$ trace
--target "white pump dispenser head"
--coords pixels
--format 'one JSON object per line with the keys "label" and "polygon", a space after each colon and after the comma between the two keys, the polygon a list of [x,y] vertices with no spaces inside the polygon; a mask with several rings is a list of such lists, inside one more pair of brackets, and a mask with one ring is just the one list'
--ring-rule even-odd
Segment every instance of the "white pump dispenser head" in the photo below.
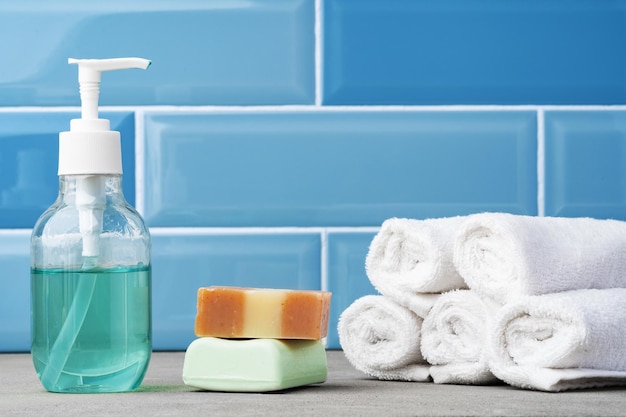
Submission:
{"label": "white pump dispenser head", "polygon": [[105,174],[121,174],[121,145],[119,132],[110,131],[110,124],[108,120],[98,118],[98,102],[101,73],[105,71],[134,68],[145,69],[150,65],[150,61],[142,58],[86,59],[77,59],[69,58],[68,63],[78,65],[78,78],[80,89],[82,119],[72,119],[70,126],[70,131],[60,133],[59,164],[58,175]]}
{"label": "white pump dispenser head", "polygon": [[83,241],[83,257],[98,257],[99,236],[102,230],[102,215],[105,203],[104,175],[118,175],[122,173],[120,132],[110,131],[110,121],[98,118],[98,108],[99,88],[102,72],[106,71],[135,68],[147,69],[151,61],[140,58],[86,59],[77,59],[69,58],[68,64],[78,64],[78,77],[81,101],[81,118],[71,120],[69,132],[60,132],[58,175],[78,175],[76,186],[76,202],[79,212],[79,226]]}

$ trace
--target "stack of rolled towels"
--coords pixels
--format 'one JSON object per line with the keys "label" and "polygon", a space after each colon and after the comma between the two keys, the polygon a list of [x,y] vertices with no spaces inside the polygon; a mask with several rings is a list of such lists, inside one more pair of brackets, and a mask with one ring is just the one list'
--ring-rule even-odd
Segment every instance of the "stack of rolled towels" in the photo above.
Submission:
{"label": "stack of rolled towels", "polygon": [[341,347],[353,366],[368,375],[379,379],[457,384],[479,384],[506,383],[515,387],[554,392],[574,389],[626,384],[626,221],[585,218],[542,217],[497,213],[480,213],[471,215],[421,220],[392,218],[385,221],[371,243],[365,261],[366,274],[379,295],[368,295],[354,301],[340,316],[338,330]]}

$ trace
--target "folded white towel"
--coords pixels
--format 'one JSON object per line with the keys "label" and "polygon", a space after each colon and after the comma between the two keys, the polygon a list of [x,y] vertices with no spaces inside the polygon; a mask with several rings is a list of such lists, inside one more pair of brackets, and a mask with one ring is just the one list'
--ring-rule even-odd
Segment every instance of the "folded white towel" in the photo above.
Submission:
{"label": "folded white towel", "polygon": [[454,251],[454,263],[469,287],[484,296],[489,296],[502,303],[509,301],[520,295],[536,295],[576,289],[626,287],[626,222],[583,218],[534,217],[500,213],[482,213],[469,216],[456,241]]}
{"label": "folded white towel", "polygon": [[487,343],[488,335],[491,330],[493,316],[501,306],[490,300],[479,297],[473,290],[459,290],[445,293],[438,299],[424,320],[422,327],[422,354],[427,361],[433,365],[430,369],[431,377],[435,383],[449,384],[488,384],[497,381],[496,377],[488,370]]}
{"label": "folded white towel", "polygon": [[523,388],[550,391],[626,384],[626,289],[585,289],[545,295],[524,297],[501,308],[494,323],[494,329],[489,344],[490,369],[499,378],[511,385]]}
{"label": "folded white towel", "polygon": [[421,220],[397,218],[386,219],[371,243],[365,261],[367,275],[374,287],[382,294],[415,311],[420,314],[421,300],[413,300],[416,293],[438,293],[459,288],[466,288],[466,284],[455,268],[453,262],[453,252],[454,238],[464,219],[464,217],[453,217]]}
{"label": "folded white towel", "polygon": [[340,342],[346,357],[354,367],[370,376],[384,380],[421,381],[429,381],[428,365],[424,360],[420,351],[420,340],[422,319],[406,308],[383,296],[377,295],[369,295],[360,298],[353,302],[339,317],[338,331]]}

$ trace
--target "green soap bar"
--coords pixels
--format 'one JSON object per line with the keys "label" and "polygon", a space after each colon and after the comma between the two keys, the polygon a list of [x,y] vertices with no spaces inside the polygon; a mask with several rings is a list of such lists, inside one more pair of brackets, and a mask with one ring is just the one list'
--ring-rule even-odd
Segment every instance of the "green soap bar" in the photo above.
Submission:
{"label": "green soap bar", "polygon": [[261,392],[281,390],[325,381],[327,376],[327,362],[325,349],[321,340],[238,339],[225,339],[209,337],[195,339],[189,346],[185,355],[183,369],[183,380],[186,385],[213,391],[242,392]]}

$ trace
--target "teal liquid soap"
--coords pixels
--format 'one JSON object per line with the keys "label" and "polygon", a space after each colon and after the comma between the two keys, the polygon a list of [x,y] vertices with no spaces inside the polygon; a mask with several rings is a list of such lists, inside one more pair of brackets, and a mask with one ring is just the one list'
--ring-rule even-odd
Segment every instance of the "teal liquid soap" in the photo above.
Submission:
{"label": "teal liquid soap", "polygon": [[47,270],[31,269],[32,323],[32,341],[31,352],[36,371],[45,389],[54,392],[78,392],[91,393],[132,391],[140,385],[145,375],[151,355],[151,267],[127,269]]}

